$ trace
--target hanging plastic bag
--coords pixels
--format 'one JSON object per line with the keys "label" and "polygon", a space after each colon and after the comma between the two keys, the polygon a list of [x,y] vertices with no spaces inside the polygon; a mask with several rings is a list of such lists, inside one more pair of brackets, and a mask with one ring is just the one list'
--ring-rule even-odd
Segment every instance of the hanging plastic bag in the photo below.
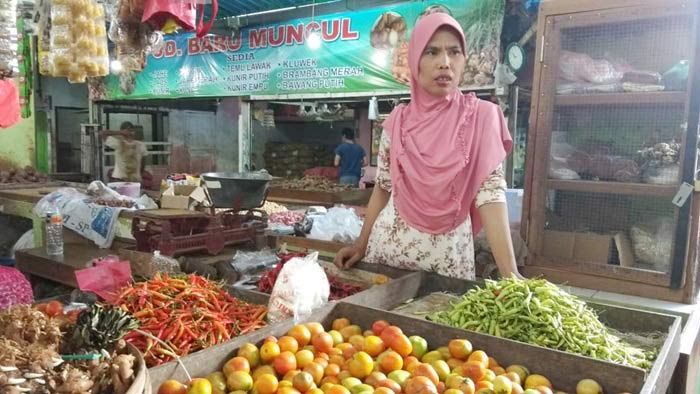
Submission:
{"label": "hanging plastic bag", "polygon": [[142,23],[149,23],[154,26],[157,30],[162,30],[168,20],[174,20],[179,26],[188,31],[195,30],[196,9],[193,3],[184,1],[160,0],[146,0],[144,12],[142,18]]}
{"label": "hanging plastic bag", "polygon": [[19,91],[17,87],[12,79],[0,79],[0,107],[3,111],[0,111],[0,128],[8,128],[21,120],[21,115]]}
{"label": "hanging plastic bag", "polygon": [[293,316],[295,323],[302,321],[310,315],[312,311],[327,303],[330,295],[330,285],[324,270],[317,262],[318,251],[302,258],[298,257],[292,259],[285,264],[277,279],[270,298],[268,309],[268,316],[270,323],[277,323]]}

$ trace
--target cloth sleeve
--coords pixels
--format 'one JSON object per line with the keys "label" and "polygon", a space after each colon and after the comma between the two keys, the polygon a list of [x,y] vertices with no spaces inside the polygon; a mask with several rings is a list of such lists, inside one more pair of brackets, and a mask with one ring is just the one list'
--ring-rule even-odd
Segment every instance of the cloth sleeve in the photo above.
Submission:
{"label": "cloth sleeve", "polygon": [[475,204],[477,208],[489,203],[506,203],[506,196],[505,192],[507,185],[504,174],[503,165],[501,164],[485,179],[475,198]]}
{"label": "cloth sleeve", "polygon": [[119,145],[119,139],[113,136],[108,136],[110,137],[107,137],[104,144],[108,147],[116,150]]}
{"label": "cloth sleeve", "polygon": [[392,187],[390,169],[390,147],[391,145],[388,132],[384,130],[381,137],[377,160],[377,171],[376,184],[383,189],[391,193]]}

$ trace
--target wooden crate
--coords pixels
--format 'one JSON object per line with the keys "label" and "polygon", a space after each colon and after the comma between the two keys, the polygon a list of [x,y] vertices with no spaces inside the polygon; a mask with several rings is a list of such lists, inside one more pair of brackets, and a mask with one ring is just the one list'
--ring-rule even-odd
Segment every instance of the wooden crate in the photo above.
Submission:
{"label": "wooden crate", "polygon": [[[578,381],[584,378],[595,378],[604,388],[606,392],[660,393],[664,391],[655,383],[659,381],[656,369],[648,376],[640,369],[625,367],[615,364],[481,334],[467,332],[394,313],[347,303],[337,303],[313,313],[306,321],[319,321],[328,329],[335,318],[345,317],[364,328],[369,328],[373,321],[383,319],[402,328],[407,335],[419,335],[425,338],[433,349],[445,345],[453,338],[468,338],[476,349],[482,349],[505,365],[520,364],[529,368],[531,372],[546,375],[557,389],[573,392]],[[203,376],[221,369],[226,361],[235,355],[236,350],[247,342],[259,343],[269,335],[282,336],[295,324],[291,321],[286,321],[279,324],[267,327],[250,334],[186,357],[181,360],[193,377]],[[173,363],[149,370],[154,391],[166,380],[172,378],[182,381],[186,381],[186,376],[182,368]],[[668,342],[664,348],[664,360],[670,363],[667,356],[673,353],[674,345]]]}
{"label": "wooden crate", "polygon": [[[384,288],[387,284],[379,285],[375,285],[374,280],[377,275],[383,275],[389,278],[389,284],[403,277],[416,274],[408,271],[377,264],[359,263],[349,270],[340,270],[329,261],[319,260],[319,263],[330,273],[349,283],[363,287],[363,290],[343,300],[349,301],[353,299],[355,304],[363,300],[372,300],[378,297],[385,297],[387,292]],[[270,295],[266,293],[260,292],[255,289],[249,289],[234,285],[233,288],[242,293],[251,296],[254,294],[261,299],[269,300]]]}
{"label": "wooden crate", "polygon": [[[641,385],[633,390],[622,387],[612,390],[606,387],[606,392],[621,392],[664,393],[669,386],[679,357],[681,334],[681,317],[673,316],[586,300],[589,306],[598,312],[601,321],[609,327],[620,332],[633,334],[640,333],[658,332],[665,336],[661,349],[652,369],[647,375],[641,369],[626,367],[628,371],[623,373],[635,376],[642,374],[643,390]],[[482,284],[481,282],[461,280],[428,273],[417,273],[392,282],[376,291],[380,294],[370,298],[360,296],[347,300],[356,304],[387,310],[426,322],[423,318],[418,316],[414,308],[396,309],[409,300],[421,300],[434,293],[445,293],[462,294],[471,289]],[[429,307],[431,312],[445,306],[438,301],[437,303],[426,303],[422,309]],[[589,373],[588,377],[600,379],[599,376],[604,376],[614,380],[614,375],[600,375]],[[474,334],[470,331],[458,330],[464,332],[469,332],[468,337]]]}

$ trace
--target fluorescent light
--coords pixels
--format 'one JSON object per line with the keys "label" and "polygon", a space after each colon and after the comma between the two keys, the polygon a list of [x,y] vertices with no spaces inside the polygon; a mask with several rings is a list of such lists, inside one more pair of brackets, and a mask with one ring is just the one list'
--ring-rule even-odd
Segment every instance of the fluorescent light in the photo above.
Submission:
{"label": "fluorescent light", "polygon": [[121,61],[115,59],[110,62],[110,69],[113,75],[114,74],[119,74],[123,69],[123,67]]}
{"label": "fluorescent light", "polygon": [[307,35],[306,42],[308,47],[312,50],[318,50],[321,46],[321,37],[319,32],[311,32]]}

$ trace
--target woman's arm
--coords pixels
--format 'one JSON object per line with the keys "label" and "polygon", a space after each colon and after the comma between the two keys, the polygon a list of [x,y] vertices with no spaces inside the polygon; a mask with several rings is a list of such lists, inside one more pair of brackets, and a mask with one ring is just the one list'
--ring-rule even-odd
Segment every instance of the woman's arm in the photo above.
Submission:
{"label": "woman's arm", "polygon": [[360,234],[357,240],[353,246],[343,248],[335,256],[334,262],[339,268],[346,269],[351,267],[364,258],[372,229],[377,218],[381,212],[386,206],[389,200],[391,193],[378,185],[373,188],[373,190],[367,208],[362,229]]}
{"label": "woman's arm", "polygon": [[523,278],[518,269],[511,237],[506,203],[500,202],[495,202],[482,205],[478,208],[487,239],[502,277],[506,278],[514,276],[518,278]]}

